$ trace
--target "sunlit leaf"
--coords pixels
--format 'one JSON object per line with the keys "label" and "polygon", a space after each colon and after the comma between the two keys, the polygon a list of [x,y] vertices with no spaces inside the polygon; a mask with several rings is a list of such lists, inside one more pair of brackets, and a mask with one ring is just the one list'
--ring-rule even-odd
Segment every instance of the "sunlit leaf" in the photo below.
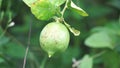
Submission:
{"label": "sunlit leaf", "polygon": [[85,44],[90,47],[95,48],[107,48],[105,47],[110,48],[112,49],[113,47],[113,42],[111,38],[107,33],[103,32],[98,32],[93,34],[85,40]]}
{"label": "sunlit leaf", "polygon": [[42,20],[48,20],[54,16],[59,9],[59,7],[54,6],[56,5],[50,4],[52,3],[48,0],[41,0],[39,1],[38,1],[31,6],[31,10],[33,14],[34,14],[37,19]]}
{"label": "sunlit leaf", "polygon": [[49,0],[51,3],[57,6],[59,6],[63,4],[66,0]]}
{"label": "sunlit leaf", "polygon": [[80,63],[78,67],[79,68],[92,68],[93,66],[93,58],[88,55],[85,55],[81,61],[80,59]]}
{"label": "sunlit leaf", "polygon": [[36,1],[38,0],[23,0],[24,3],[30,7],[31,7],[32,4]]}
{"label": "sunlit leaf", "polygon": [[88,14],[82,9],[76,5],[71,1],[70,5],[69,3],[68,6],[69,8],[74,11],[78,13],[83,16],[88,16]]}

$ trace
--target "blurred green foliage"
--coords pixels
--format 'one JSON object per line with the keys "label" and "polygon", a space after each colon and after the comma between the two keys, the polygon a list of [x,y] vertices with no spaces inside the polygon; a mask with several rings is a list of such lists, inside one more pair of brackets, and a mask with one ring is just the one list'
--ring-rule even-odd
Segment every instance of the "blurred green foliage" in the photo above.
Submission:
{"label": "blurred green foliage", "polygon": [[[72,65],[77,64],[77,62],[82,63],[82,65],[78,64],[78,68],[87,63],[88,60],[90,63],[89,65],[93,63],[92,68],[120,68],[120,18],[119,19],[120,12],[120,7],[119,5],[120,1],[118,0],[73,0],[75,4],[76,4],[85,10],[89,15],[88,17],[84,17],[80,16],[74,12],[72,12],[68,10],[65,12],[65,18],[67,22],[75,28],[81,31],[81,32],[80,36],[76,37],[71,33],[71,38],[70,42],[69,47],[64,53],[55,55],[51,58],[46,60],[48,61],[45,64],[45,68],[72,68]],[[45,58],[46,54],[41,48],[39,42],[39,35],[42,29],[47,23],[52,21],[41,21],[36,19],[32,14],[29,8],[25,4],[22,0],[0,0],[0,68],[22,68],[25,51],[28,41],[28,34],[30,27],[30,23],[32,23],[32,29],[30,43],[30,47],[29,52],[27,57],[27,61],[26,68],[40,68],[40,67],[44,61],[44,56]],[[15,25],[12,27],[8,27],[8,26],[11,22],[15,22]],[[76,59],[77,60],[73,62],[72,58]]]}

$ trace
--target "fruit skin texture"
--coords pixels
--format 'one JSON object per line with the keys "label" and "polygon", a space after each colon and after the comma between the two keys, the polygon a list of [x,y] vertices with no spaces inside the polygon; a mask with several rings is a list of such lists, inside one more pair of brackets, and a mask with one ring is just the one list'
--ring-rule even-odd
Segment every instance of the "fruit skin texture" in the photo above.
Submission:
{"label": "fruit skin texture", "polygon": [[61,23],[57,22],[54,22],[47,24],[43,29],[40,35],[40,39],[39,37],[41,48],[48,53],[49,57],[51,57],[54,53],[58,52],[62,52],[66,50],[68,46],[70,38],[69,32],[67,28],[65,27],[66,26]]}

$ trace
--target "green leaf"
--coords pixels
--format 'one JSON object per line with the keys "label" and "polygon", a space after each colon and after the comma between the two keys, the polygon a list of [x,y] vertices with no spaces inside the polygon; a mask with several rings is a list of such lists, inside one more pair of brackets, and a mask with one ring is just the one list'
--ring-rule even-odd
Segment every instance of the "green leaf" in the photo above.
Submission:
{"label": "green leaf", "polygon": [[111,1],[107,3],[114,7],[119,9],[120,11],[120,5],[119,7],[120,0],[109,0]]}
{"label": "green leaf", "polygon": [[80,35],[80,31],[75,29],[76,28],[71,27],[68,23],[64,22],[64,23],[66,26],[70,31],[71,32],[76,36],[79,36]]}
{"label": "green leaf", "polygon": [[48,20],[54,16],[59,9],[60,11],[59,7],[54,6],[56,5],[50,4],[52,3],[48,0],[41,0],[36,2],[31,6],[31,10],[33,14],[34,14],[37,19],[42,20]]}
{"label": "green leaf", "polygon": [[81,61],[80,59],[80,63],[78,67],[79,68],[92,68],[93,66],[93,58],[88,55],[85,55]]}
{"label": "green leaf", "polygon": [[73,59],[73,57],[78,57],[80,54],[80,50],[78,46],[74,47],[70,47],[62,54],[62,58],[63,64],[70,64],[71,63],[71,59]]}
{"label": "green leaf", "polygon": [[5,45],[3,44],[7,44],[10,39],[6,37],[2,36],[2,38],[0,35],[0,46]]}
{"label": "green leaf", "polygon": [[[10,56],[16,58],[24,58],[25,53],[26,51],[25,46],[24,48],[21,44],[13,42],[9,42],[6,46],[6,51],[5,49],[6,52],[5,53]],[[33,53],[29,52],[27,58],[32,58],[32,54]]]}
{"label": "green leaf", "polygon": [[78,13],[83,16],[88,16],[88,15],[84,10],[77,6],[71,1],[69,5],[68,3],[68,8],[69,8],[74,11]]}
{"label": "green leaf", "polygon": [[[101,5],[95,5],[97,6],[91,5],[91,8],[86,9],[89,10],[86,12],[89,12],[90,17],[94,19],[95,18],[104,16],[111,13],[112,11],[113,13],[113,9],[109,7]],[[99,13],[98,11],[99,9]],[[102,21],[102,18],[101,19]],[[104,18],[103,17],[103,19],[104,19]],[[97,19],[97,21],[98,21],[98,20]]]}
{"label": "green leaf", "polygon": [[120,35],[120,24],[117,22],[112,22],[114,23],[110,23],[103,27],[96,27],[91,30],[93,32],[98,32],[102,31],[103,33],[103,31],[108,33],[111,34],[116,35]]}
{"label": "green leaf", "polygon": [[113,42],[111,38],[107,33],[103,32],[98,32],[93,34],[85,40],[85,44],[89,47],[96,48],[107,48],[105,47],[113,49]]}
{"label": "green leaf", "polygon": [[38,0],[23,0],[24,3],[30,7],[31,7],[32,4],[36,1]]}
{"label": "green leaf", "polygon": [[57,6],[59,6],[63,4],[63,2],[64,4],[66,0],[49,0],[51,3]]}
{"label": "green leaf", "polygon": [[1,63],[5,61],[4,59],[0,57],[0,63]]}
{"label": "green leaf", "polygon": [[3,30],[1,26],[0,27],[0,37],[3,32]]}
{"label": "green leaf", "polygon": [[106,28],[110,29],[108,30],[111,31],[112,34],[115,34],[120,36],[120,23],[118,22],[113,22],[111,23],[106,25]]}
{"label": "green leaf", "polygon": [[120,54],[118,52],[111,50],[110,50],[104,54],[103,55],[102,59],[103,59],[104,68],[120,68]]}

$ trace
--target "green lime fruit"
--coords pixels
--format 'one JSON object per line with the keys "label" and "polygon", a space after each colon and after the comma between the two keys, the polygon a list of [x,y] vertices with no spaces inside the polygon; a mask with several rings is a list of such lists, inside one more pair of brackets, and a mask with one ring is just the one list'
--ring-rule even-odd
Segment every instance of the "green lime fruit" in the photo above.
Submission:
{"label": "green lime fruit", "polygon": [[62,52],[66,50],[68,46],[70,38],[69,32],[65,25],[61,23],[57,22],[54,22],[47,24],[43,29],[40,35],[40,39],[39,37],[41,48],[48,53],[49,57],[51,57],[54,53],[58,52]]}

